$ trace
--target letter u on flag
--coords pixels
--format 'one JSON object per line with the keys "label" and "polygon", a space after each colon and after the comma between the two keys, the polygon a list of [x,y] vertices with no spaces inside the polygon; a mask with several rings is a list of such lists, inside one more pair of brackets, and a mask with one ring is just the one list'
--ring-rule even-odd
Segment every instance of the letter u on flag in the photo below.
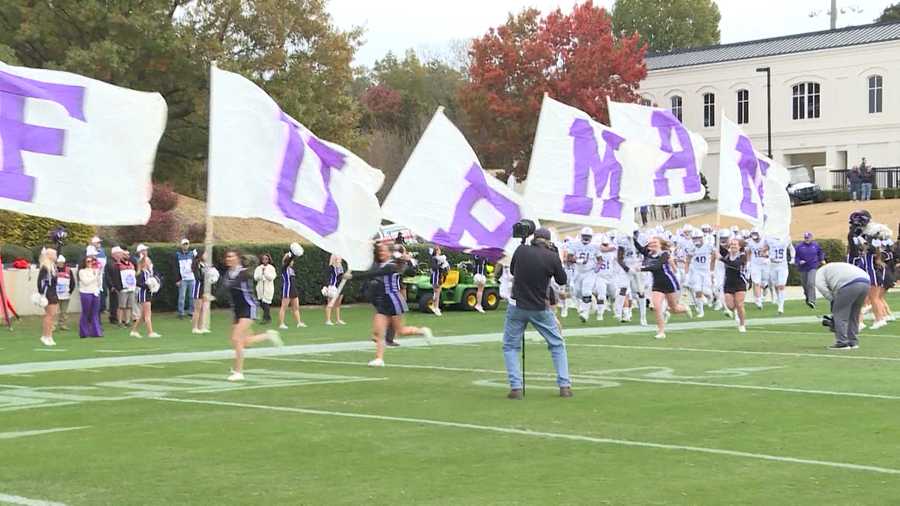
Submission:
{"label": "letter u on flag", "polygon": [[439,109],[429,124],[383,204],[385,218],[405,225],[417,234],[436,244],[455,249],[477,251],[496,258],[504,251],[510,254],[519,243],[512,238],[512,226],[522,218],[521,197],[506,185],[483,170],[475,153],[462,134]]}
{"label": "letter u on flag", "polygon": [[650,200],[652,196],[652,168],[664,161],[663,155],[653,148],[630,141],[611,129],[595,121],[587,113],[544,96],[524,194],[525,205],[529,212],[542,219],[630,230],[634,230],[634,207]]}
{"label": "letter u on flag", "polygon": [[278,223],[296,232],[323,249],[343,257],[353,268],[367,268],[372,262],[372,239],[381,224],[381,213],[376,195],[383,182],[383,174],[343,147],[321,140],[300,123],[284,113],[266,92],[241,75],[212,67],[211,74],[209,181],[208,207],[210,215],[246,218],[261,218]]}
{"label": "letter u on flag", "polygon": [[763,229],[764,233],[779,237],[789,237],[791,217],[790,200],[786,190],[790,180],[787,170],[755,150],[749,138],[740,127],[723,115],[722,119],[720,149],[720,165],[718,210],[719,214],[739,218]]}
{"label": "letter u on flag", "polygon": [[151,178],[158,143],[166,126],[167,106],[162,96],[119,87],[72,73],[10,66],[0,62],[0,208],[38,216],[96,225],[130,225],[147,223],[150,215]]}
{"label": "letter u on flag", "polygon": [[708,146],[703,137],[687,130],[677,118],[668,110],[629,103],[623,103],[608,101],[610,122],[615,131],[633,141],[653,146],[665,155],[662,162],[654,166],[653,187],[653,199],[648,204],[666,205],[701,200],[705,192],[700,177],[703,161],[708,151]]}

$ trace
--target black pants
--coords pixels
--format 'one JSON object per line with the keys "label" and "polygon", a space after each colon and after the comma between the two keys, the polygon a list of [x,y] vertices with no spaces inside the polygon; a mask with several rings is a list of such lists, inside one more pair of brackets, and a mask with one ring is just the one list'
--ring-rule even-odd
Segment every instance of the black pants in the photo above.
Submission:
{"label": "black pants", "polygon": [[265,323],[271,322],[271,313],[270,315],[271,303],[261,302],[261,304],[263,311],[263,322],[267,322]]}
{"label": "black pants", "polygon": [[109,291],[105,293],[107,293],[109,298],[109,319],[110,323],[115,324],[119,324],[118,317],[118,296],[117,292]]}

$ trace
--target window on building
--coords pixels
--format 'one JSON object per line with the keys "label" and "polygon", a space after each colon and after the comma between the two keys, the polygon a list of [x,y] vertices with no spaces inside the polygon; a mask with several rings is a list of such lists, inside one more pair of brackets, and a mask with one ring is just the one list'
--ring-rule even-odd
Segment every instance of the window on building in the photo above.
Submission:
{"label": "window on building", "polygon": [[704,127],[715,127],[715,94],[711,93],[706,93],[703,95],[704,109]]}
{"label": "window on building", "polygon": [[868,109],[870,114],[875,113],[881,113],[883,109],[883,78],[879,75],[873,75],[868,77]]}
{"label": "window on building", "polygon": [[738,124],[745,124],[749,123],[749,91],[745,89],[737,90],[737,120]]}
{"label": "window on building", "polygon": [[682,116],[683,112],[683,100],[681,96],[672,96],[670,100],[671,104],[671,113],[681,122],[683,122]]}
{"label": "window on building", "polygon": [[820,118],[820,84],[813,82],[798,83],[792,87],[793,95],[792,106],[793,104],[793,119],[796,120]]}

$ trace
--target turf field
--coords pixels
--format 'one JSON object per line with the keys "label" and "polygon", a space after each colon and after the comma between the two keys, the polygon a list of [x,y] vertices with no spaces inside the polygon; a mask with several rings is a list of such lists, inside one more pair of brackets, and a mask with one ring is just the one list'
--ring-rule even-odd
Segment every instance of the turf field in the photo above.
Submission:
{"label": "turf field", "polygon": [[386,369],[369,369],[368,306],[347,310],[347,327],[324,327],[320,310],[304,310],[308,329],[285,331],[285,348],[260,347],[247,359],[245,383],[229,384],[228,313],[215,313],[211,336],[190,335],[190,324],[167,314],[155,317],[162,339],[135,339],[115,328],[104,339],[78,340],[74,332],[56,334],[57,348],[40,347],[37,319],[23,320],[12,333],[0,332],[0,504],[134,505],[325,504],[791,504],[900,504],[900,322],[862,334],[858,351],[827,351],[830,336],[806,307],[790,301],[785,317],[751,308],[748,334],[738,334],[730,321],[709,311],[705,320],[673,319],[666,341],[653,340],[654,329],[606,322],[581,325],[573,314],[566,323],[574,399],[559,399],[549,355],[541,343],[528,343],[526,401],[508,401],[499,337],[503,315],[448,312],[441,318],[412,313],[410,323],[432,325],[438,338],[431,348],[413,338],[388,351]]}

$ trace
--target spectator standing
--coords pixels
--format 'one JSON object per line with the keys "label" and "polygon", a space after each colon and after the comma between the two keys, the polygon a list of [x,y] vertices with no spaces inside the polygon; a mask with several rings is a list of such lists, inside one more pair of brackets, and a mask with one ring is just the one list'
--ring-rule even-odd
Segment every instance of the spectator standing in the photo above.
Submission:
{"label": "spectator standing", "polygon": [[194,286],[196,281],[193,270],[193,261],[197,251],[190,250],[190,242],[187,238],[183,238],[180,242],[180,248],[176,251],[177,273],[176,285],[178,289],[177,314],[179,319],[183,319],[186,313],[192,317],[194,309],[193,304],[193,300]]}
{"label": "spectator standing", "polygon": [[263,310],[262,323],[267,324],[271,322],[271,306],[274,296],[275,290],[275,286],[274,282],[278,274],[269,254],[264,254],[259,257],[260,265],[255,268],[254,275],[254,279],[256,283],[256,293]]}
{"label": "spectator standing", "polygon": [[114,255],[114,261],[111,275],[115,284],[115,291],[118,301],[118,324],[123,327],[131,325],[133,308],[135,303],[135,290],[137,287],[136,273],[134,265],[130,259],[129,253],[125,250],[118,248],[117,255]]}
{"label": "spectator standing", "polygon": [[861,181],[860,170],[859,166],[853,166],[848,173],[848,183],[851,200],[855,201],[859,198]]}
{"label": "spectator standing", "polygon": [[803,241],[795,247],[795,262],[801,275],[801,283],[804,292],[806,303],[810,308],[815,309],[816,305],[816,291],[815,284],[817,271],[819,267],[825,263],[825,256],[824,252],[818,243],[814,239],[812,232],[805,232]]}
{"label": "spectator standing", "polygon": [[640,214],[643,226],[646,226],[648,222],[648,205],[643,205],[641,206],[640,207]]}
{"label": "spectator standing", "polygon": [[56,325],[56,328],[62,331],[69,331],[67,324],[68,320],[67,312],[71,295],[75,287],[75,280],[72,271],[66,263],[66,259],[63,255],[59,255],[57,259],[57,293],[59,301],[59,312]]}
{"label": "spectator standing", "polygon": [[[118,273],[116,263],[123,253],[123,249],[115,245],[110,251],[110,255],[104,265],[101,282],[105,288],[109,298],[109,322],[114,325],[119,325],[118,294],[121,287],[121,278]],[[100,261],[98,252],[98,262]]]}
{"label": "spectator standing", "polygon": [[866,158],[863,156],[860,166],[860,176],[861,200],[866,201],[871,200],[871,194],[874,184],[875,174],[873,168],[866,164]]}
{"label": "spectator standing", "polygon": [[95,260],[99,263],[100,277],[100,290],[99,294],[100,302],[100,312],[107,311],[107,305],[106,296],[108,296],[108,291],[105,286],[104,281],[104,274],[107,261],[107,255],[105,250],[102,245],[102,240],[97,236],[93,236],[90,241],[89,247],[93,247],[96,254]]}
{"label": "spectator standing", "polygon": [[78,274],[78,285],[82,310],[79,325],[79,336],[83,338],[104,336],[100,319],[101,297],[101,289],[103,277],[103,269],[97,257],[99,251],[93,246],[88,246],[84,258],[79,267]]}

